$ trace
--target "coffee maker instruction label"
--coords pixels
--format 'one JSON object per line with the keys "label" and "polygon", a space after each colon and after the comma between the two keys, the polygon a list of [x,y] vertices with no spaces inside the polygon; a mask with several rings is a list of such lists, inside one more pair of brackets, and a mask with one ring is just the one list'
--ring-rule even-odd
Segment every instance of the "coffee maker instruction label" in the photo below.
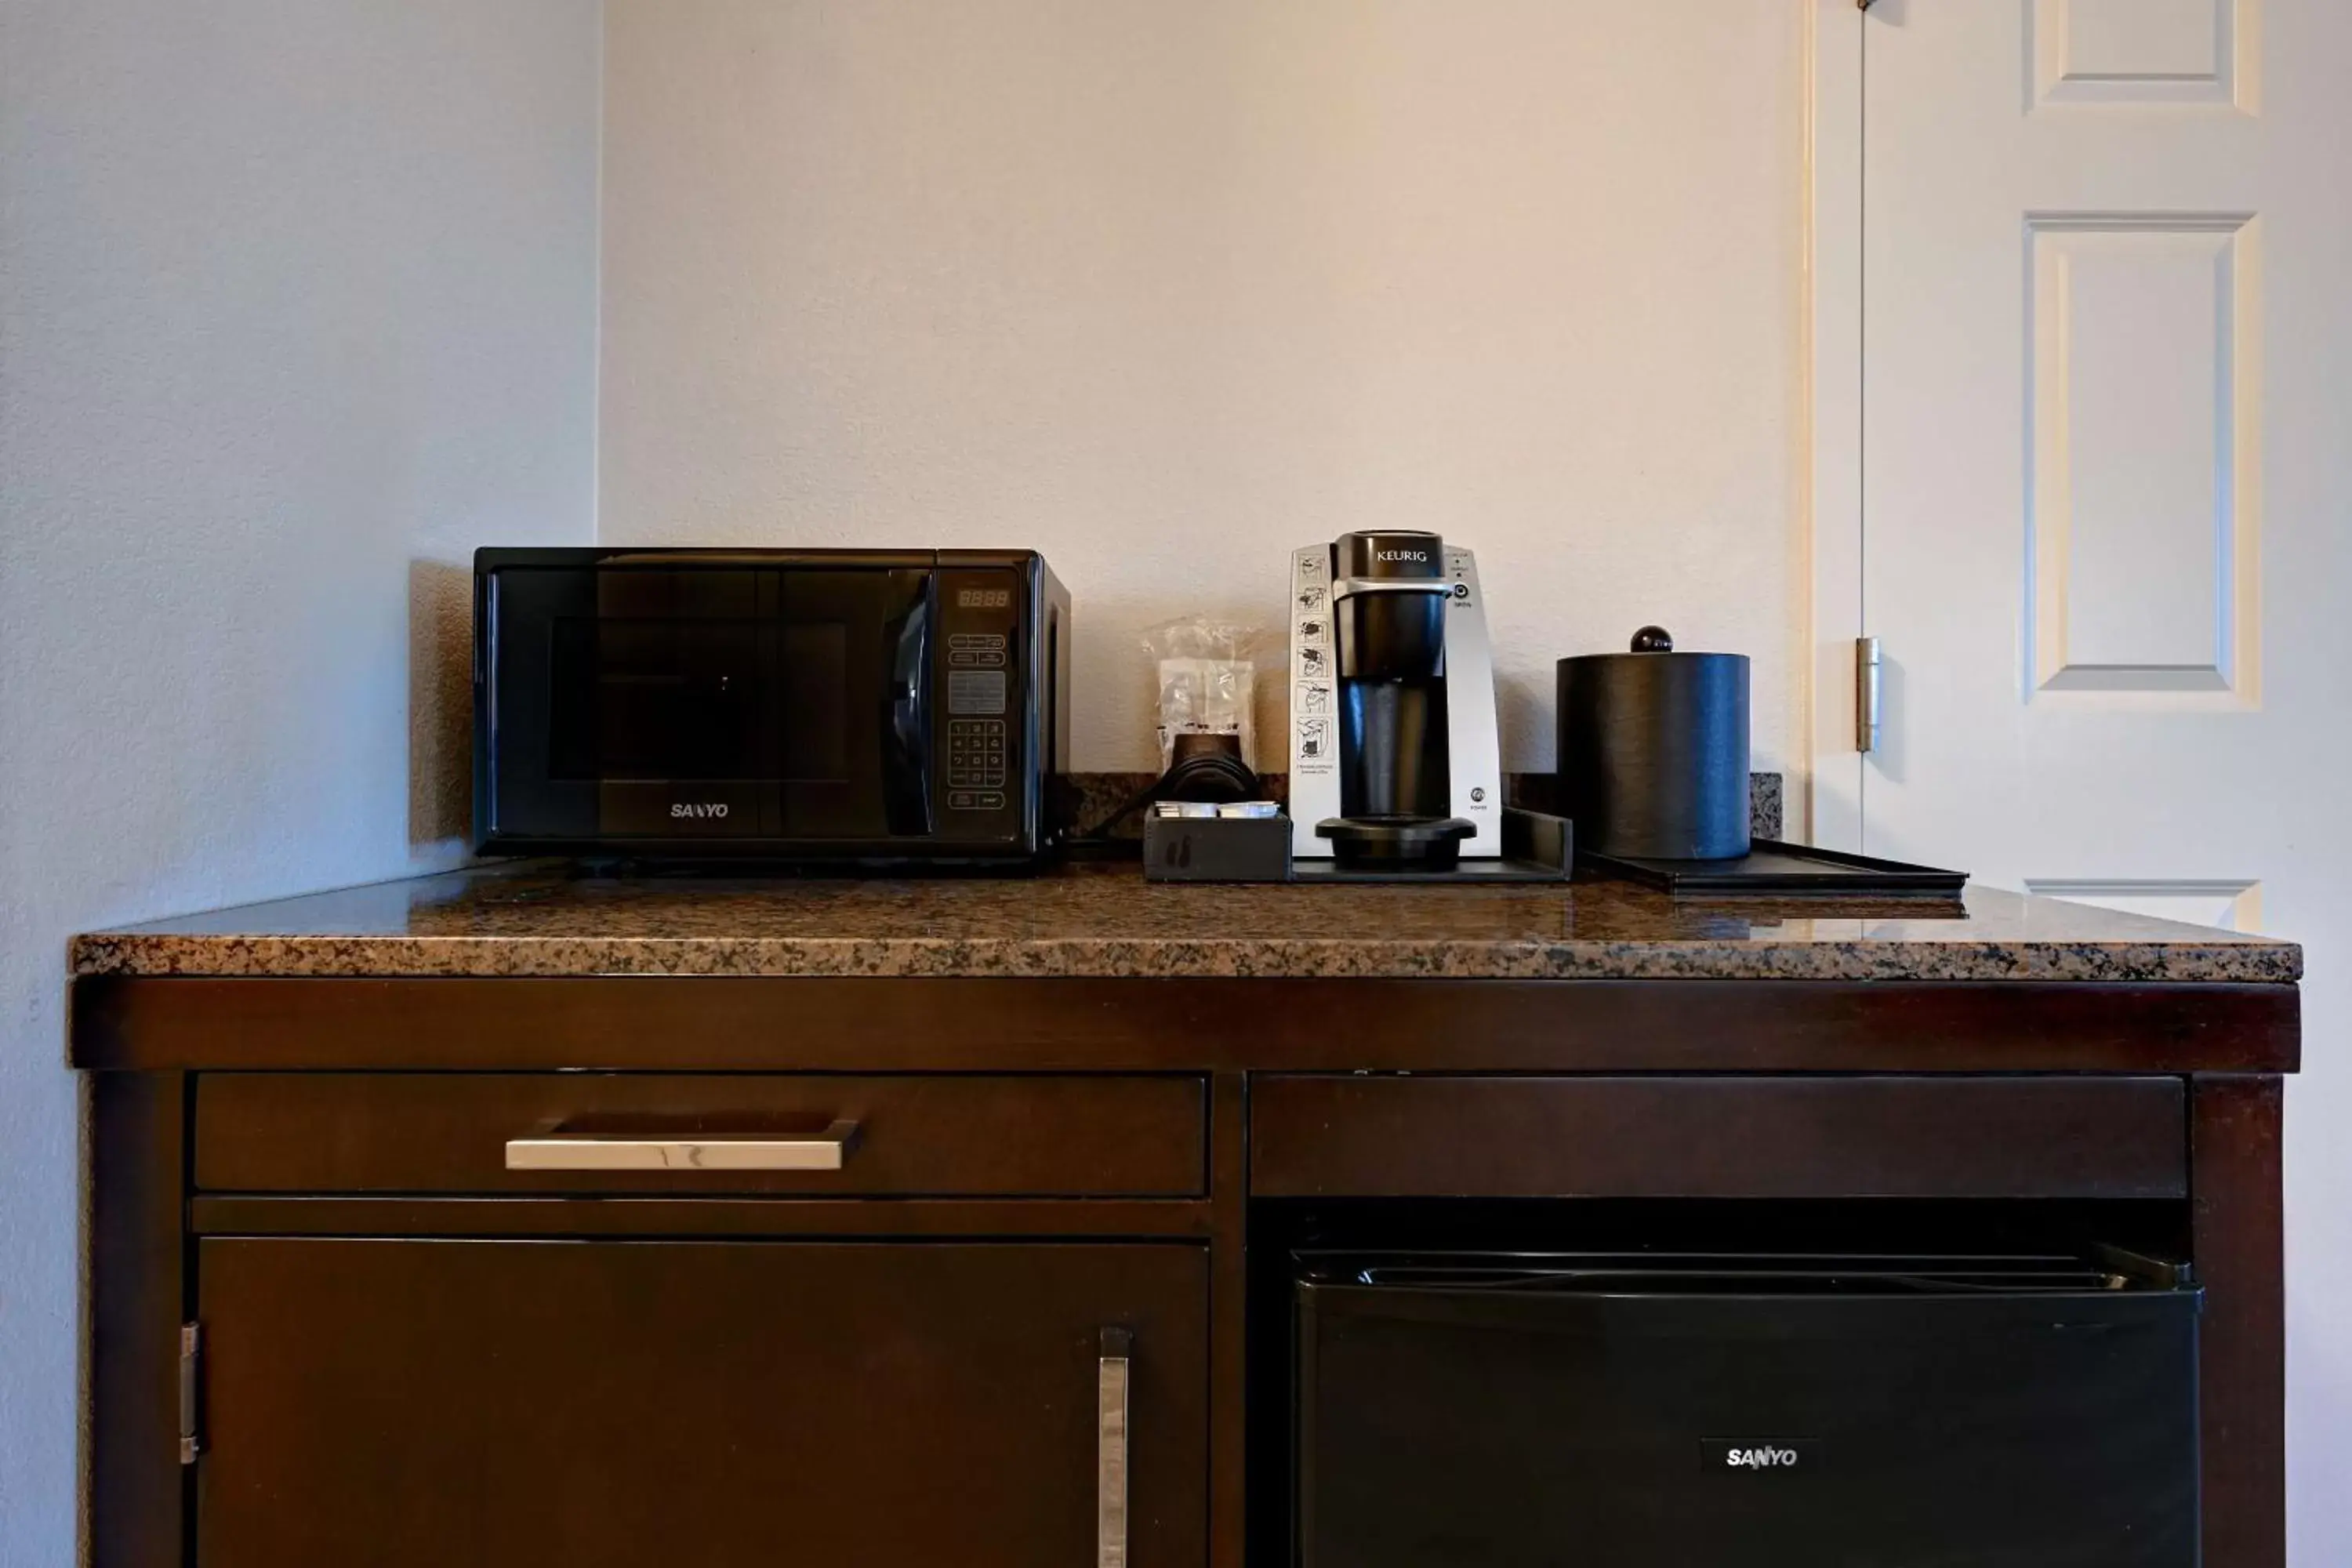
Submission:
{"label": "coffee maker instruction label", "polygon": [[1291,613],[1293,678],[1290,710],[1292,773],[1301,775],[1330,774],[1336,771],[1336,656],[1328,547],[1312,547],[1294,554]]}

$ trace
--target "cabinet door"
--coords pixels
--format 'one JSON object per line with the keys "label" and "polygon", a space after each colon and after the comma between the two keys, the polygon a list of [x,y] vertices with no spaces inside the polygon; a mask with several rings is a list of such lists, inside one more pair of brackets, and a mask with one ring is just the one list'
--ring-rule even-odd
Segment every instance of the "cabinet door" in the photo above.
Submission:
{"label": "cabinet door", "polygon": [[197,1479],[198,1568],[387,1568],[820,1565],[825,1568],[1089,1568],[1097,1562],[1098,1396],[1103,1329],[1129,1331],[1128,1561],[1135,1568],[1201,1568],[1205,1543],[1206,1265],[1198,1247],[1167,1245],[554,1242],[220,1238],[200,1244],[205,1447]]}

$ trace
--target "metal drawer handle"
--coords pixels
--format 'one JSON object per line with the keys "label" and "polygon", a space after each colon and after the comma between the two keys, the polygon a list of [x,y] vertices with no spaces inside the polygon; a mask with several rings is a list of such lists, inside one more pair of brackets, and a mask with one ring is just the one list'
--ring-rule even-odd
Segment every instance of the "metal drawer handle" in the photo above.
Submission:
{"label": "metal drawer handle", "polygon": [[1097,1568],[1126,1568],[1128,1561],[1129,1359],[1133,1337],[1129,1331],[1116,1328],[1102,1331],[1097,1390]]}
{"label": "metal drawer handle", "polygon": [[709,1137],[678,1138],[564,1135],[509,1140],[505,1146],[505,1168],[516,1171],[626,1171],[647,1170],[759,1171],[840,1171],[858,1137],[858,1123],[850,1120],[836,1120],[821,1134],[811,1137]]}

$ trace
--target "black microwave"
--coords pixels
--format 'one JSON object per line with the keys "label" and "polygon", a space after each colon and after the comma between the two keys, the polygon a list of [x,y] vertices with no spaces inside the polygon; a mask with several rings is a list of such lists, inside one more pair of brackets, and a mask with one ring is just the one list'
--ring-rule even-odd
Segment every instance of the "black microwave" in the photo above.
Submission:
{"label": "black microwave", "polygon": [[1019,862],[1053,847],[1047,784],[1066,763],[1070,615],[1068,595],[1035,552],[539,548],[484,548],[475,561],[475,825],[483,852],[881,864]]}

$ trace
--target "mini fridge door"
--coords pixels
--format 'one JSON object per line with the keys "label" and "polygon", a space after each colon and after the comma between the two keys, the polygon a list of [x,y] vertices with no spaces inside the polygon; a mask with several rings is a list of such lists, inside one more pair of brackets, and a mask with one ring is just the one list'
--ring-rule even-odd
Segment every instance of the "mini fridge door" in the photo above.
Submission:
{"label": "mini fridge door", "polygon": [[1297,1289],[1296,1523],[1302,1568],[1544,1568],[1587,1563],[1612,1568],[2193,1568],[2199,1562],[2197,1290],[2053,1259],[1455,1258],[1409,1262],[1304,1261]]}

